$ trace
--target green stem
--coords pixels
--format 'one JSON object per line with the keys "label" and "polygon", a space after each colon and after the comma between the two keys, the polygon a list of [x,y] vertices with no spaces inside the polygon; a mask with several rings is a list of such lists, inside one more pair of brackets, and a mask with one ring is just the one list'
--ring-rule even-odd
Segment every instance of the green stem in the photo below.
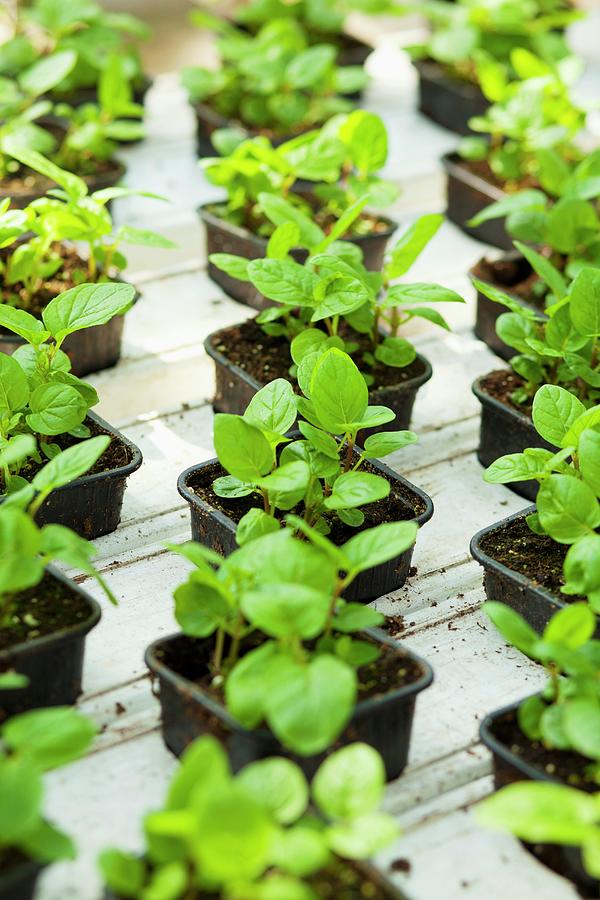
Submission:
{"label": "green stem", "polygon": [[213,669],[216,674],[220,674],[222,665],[223,652],[224,648],[225,633],[223,628],[219,628],[217,631],[215,649],[213,659]]}

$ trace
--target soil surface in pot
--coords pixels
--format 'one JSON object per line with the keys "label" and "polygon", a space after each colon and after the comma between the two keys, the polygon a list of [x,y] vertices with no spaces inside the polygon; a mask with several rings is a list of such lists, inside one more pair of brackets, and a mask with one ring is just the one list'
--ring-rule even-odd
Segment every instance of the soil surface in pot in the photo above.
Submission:
{"label": "soil surface in pot", "polygon": [[[341,545],[359,532],[386,522],[391,522],[411,520],[425,511],[426,507],[421,499],[398,483],[392,483],[390,494],[385,498],[361,508],[365,517],[363,525],[359,528],[353,528],[343,523],[333,513],[326,514],[332,529],[328,536],[335,544]],[[216,463],[195,474],[188,482],[188,486],[194,493],[208,504],[224,513],[237,524],[250,509],[259,505],[259,499],[251,495],[243,498],[228,499],[216,496],[212,488],[213,479],[227,474],[220,464]],[[376,467],[366,463],[361,466],[361,471],[380,475],[384,474]],[[292,513],[302,516],[302,507],[297,507]]]}
{"label": "soil surface in pot", "polygon": [[[357,669],[358,685],[358,694],[357,701],[380,697],[418,680],[423,674],[422,668],[415,660],[403,655],[399,649],[372,641],[363,634],[360,638],[371,642],[380,649],[380,655],[375,661]],[[157,651],[158,658],[174,672],[197,685],[221,704],[225,706],[225,696],[222,680],[216,687],[213,682],[213,677],[208,668],[210,649],[206,640],[201,639],[195,640],[182,635],[170,644],[167,649]],[[242,643],[240,657],[263,643],[264,637],[254,635]],[[226,658],[227,644],[224,652]]]}
{"label": "soil surface in pot", "polygon": [[[6,178],[0,180],[0,194],[17,197],[34,193],[39,194],[45,194],[49,189],[57,187],[56,182],[37,172],[26,167],[20,167],[17,172]],[[91,185],[96,178],[104,178],[115,174],[115,178],[121,170],[120,164],[114,160],[100,160],[93,157],[85,157],[80,159],[80,165],[75,169],[68,168]]]}
{"label": "soil surface in pot", "polygon": [[[518,297],[544,313],[549,289],[538,276],[524,257],[508,258],[492,260],[483,258],[473,268],[473,275],[483,281],[491,283],[503,289],[508,293]],[[560,271],[564,271],[566,264],[566,257],[558,257],[554,255],[551,261]],[[551,254],[550,248],[538,248],[541,255],[549,258]],[[500,312],[507,311],[503,306],[497,305]]]}
{"label": "soil surface in pot", "polygon": [[518,724],[516,712],[511,711],[493,724],[493,735],[513,754],[545,774],[558,779],[565,784],[593,793],[597,792],[598,786],[591,773],[592,761],[576,752],[548,749],[539,741],[532,741],[522,732]]}
{"label": "soil surface in pot", "polygon": [[[89,428],[92,436],[107,434],[111,437],[111,442],[106,450],[93,466],[83,477],[94,474],[109,472],[126,465],[132,460],[133,456],[131,449],[120,440],[112,435],[94,421],[88,419],[85,423]],[[63,450],[80,442],[80,440],[68,434],[64,434],[50,437],[50,442],[56,444]],[[19,474],[30,481],[46,463],[46,458],[41,464],[31,460],[21,469]],[[0,477],[0,487],[3,481]]]}
{"label": "soil surface in pot", "polygon": [[[25,310],[40,319],[44,309],[50,301],[63,292],[72,288],[83,282],[89,281],[87,262],[80,256],[74,247],[59,243],[54,243],[53,250],[59,253],[63,260],[62,267],[50,278],[46,281],[30,300],[26,296],[24,287],[22,283],[11,285],[3,284],[1,294],[2,302]],[[0,334],[13,334],[8,330],[0,327]],[[2,255],[5,259],[8,254],[5,250]]]}
{"label": "soil surface in pot", "polygon": [[372,878],[352,867],[350,863],[337,860],[323,870],[305,880],[321,900],[389,900],[390,892],[378,879]]}
{"label": "soil surface in pot", "polygon": [[82,596],[46,573],[38,585],[17,594],[10,624],[0,628],[0,651],[21,643],[25,643],[55,632],[71,627],[87,620],[90,616],[90,607]]}
{"label": "soil surface in pot", "polygon": [[586,599],[580,596],[560,594],[560,587],[564,585],[563,564],[569,546],[556,543],[548,535],[538,535],[530,531],[524,516],[502,525],[482,538],[480,544],[481,550],[494,560],[513,571],[530,579],[537,585],[555,594],[566,603],[578,601]]}
{"label": "soil surface in pot", "polygon": [[[268,239],[276,228],[265,215],[257,212],[257,206],[249,204],[234,214],[228,213],[226,205],[222,204],[215,204],[206,207],[207,211],[221,219],[226,223],[245,228],[253,234]],[[389,230],[390,226],[388,222],[368,212],[363,212],[354,222],[351,227],[342,237],[349,238],[354,238],[362,236],[382,234]],[[312,209],[314,220],[327,235],[338,221],[333,214],[326,212],[316,199],[306,194],[302,194],[304,200],[308,201]]]}
{"label": "soil surface in pot", "polygon": [[480,389],[489,396],[494,398],[506,406],[526,416],[531,417],[533,400],[527,404],[517,404],[512,399],[512,394],[518,389],[523,387],[525,383],[523,379],[511,370],[503,369],[492,371],[483,377],[479,383]]}
{"label": "soil surface in pot", "polygon": [[529,175],[525,176],[518,181],[507,182],[498,178],[486,160],[468,160],[462,158],[456,161],[458,165],[490,184],[498,188],[507,193],[513,193],[526,188],[540,188],[538,180]]}
{"label": "soil surface in pot", "polygon": [[[283,337],[266,335],[255,319],[250,319],[239,325],[235,325],[217,332],[212,342],[214,348],[225,356],[227,360],[236,365],[261,384],[266,384],[278,378],[290,380],[297,392],[299,390],[297,383],[290,378],[289,370],[293,362],[290,353],[290,343]],[[403,368],[390,367],[379,363],[373,370],[369,369],[376,380],[369,390],[385,387],[394,387],[421,375],[424,370],[423,363],[417,358],[413,363]],[[363,351],[371,348],[364,335],[353,332],[347,337],[360,343]],[[360,350],[352,355],[358,357]]]}

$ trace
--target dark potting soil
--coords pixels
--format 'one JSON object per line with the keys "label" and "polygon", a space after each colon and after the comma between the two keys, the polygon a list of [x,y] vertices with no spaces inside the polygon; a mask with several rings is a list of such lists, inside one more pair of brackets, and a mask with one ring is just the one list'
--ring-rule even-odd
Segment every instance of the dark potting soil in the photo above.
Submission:
{"label": "dark potting soil", "polygon": [[539,182],[533,177],[528,175],[517,181],[506,182],[497,177],[486,160],[473,160],[459,159],[458,164],[462,167],[486,182],[508,193],[513,193],[526,188],[539,188]]}
{"label": "dark potting soil", "polygon": [[565,784],[592,793],[598,792],[598,785],[591,773],[592,761],[576,752],[546,748],[540,741],[533,741],[524,735],[519,726],[516,712],[509,712],[494,723],[493,734],[503,745],[522,760],[547,775],[559,780]]}
{"label": "dark potting soil", "polygon": [[[88,264],[78,253],[74,247],[59,243],[54,243],[53,250],[59,253],[63,260],[62,268],[42,285],[32,298],[28,298],[22,283],[11,285],[3,284],[1,291],[2,302],[24,310],[39,318],[47,304],[58,295],[82,282],[91,281],[88,272]],[[0,327],[0,334],[13,333],[8,330]],[[3,257],[8,254],[4,250]]]}
{"label": "dark potting soil", "polygon": [[[92,437],[108,433],[112,440],[106,450],[90,470],[84,476],[112,471],[128,464],[133,459],[133,454],[128,446],[91,420],[87,419],[85,423],[89,428]],[[81,440],[66,434],[49,437],[49,443],[56,443],[63,450],[78,443]],[[46,463],[45,457],[42,463],[31,461],[18,473],[30,481]]]}
{"label": "dark potting soil", "polygon": [[[375,661],[357,669],[358,683],[358,701],[381,696],[417,681],[423,674],[421,666],[414,660],[403,655],[401,649],[372,641],[380,650],[380,655]],[[168,647],[157,652],[157,656],[163,663],[180,676],[196,684],[224,706],[225,700],[223,683],[213,684],[213,674],[209,671],[210,655],[213,648],[206,640],[189,638],[181,634]],[[242,644],[240,657],[261,644],[265,637],[254,635]],[[226,659],[228,645],[226,641],[225,654]],[[363,641],[369,637],[362,636]]]}
{"label": "dark potting soil", "polygon": [[[285,337],[275,337],[266,335],[255,319],[248,319],[246,322],[223,329],[215,333],[212,344],[215,349],[261,384],[266,384],[278,378],[288,379],[297,390],[297,383],[290,378],[289,370],[293,362],[290,353],[290,345]],[[424,370],[422,362],[417,358],[413,363],[403,368],[391,367],[378,363],[376,368],[367,370],[373,375],[375,380],[370,390],[399,385],[422,374]],[[352,355],[358,359],[360,354],[371,347],[364,335],[353,332],[347,339],[361,343],[361,349]]]}
{"label": "dark potting soil", "polygon": [[[39,194],[45,194],[48,190],[57,186],[55,182],[35,171],[21,166],[18,171],[9,177],[0,180],[0,196],[9,196],[18,197],[34,193]],[[80,157],[77,167],[68,167],[69,171],[83,178],[91,188],[95,180],[101,177],[116,175],[122,170],[120,164],[113,160],[101,160],[91,157]]]}
{"label": "dark potting soil", "polygon": [[0,651],[21,643],[31,641],[44,635],[50,634],[86,621],[90,615],[90,609],[84,598],[48,574],[45,574],[37,586],[18,593],[10,625],[0,628]]}
{"label": "dark potting soil", "polygon": [[[249,204],[234,214],[230,213],[224,204],[213,204],[205,208],[211,213],[226,222],[249,230],[252,234],[267,238],[273,233],[275,227],[262,212],[257,212],[255,206]],[[389,223],[368,212],[362,212],[342,238],[355,238],[359,236],[381,234],[387,231],[389,227]],[[315,199],[303,194],[304,198],[312,208],[312,215],[315,221],[327,235],[337,222],[336,217],[321,207]]]}
{"label": "dark potting soil", "polygon": [[525,383],[521,377],[509,369],[503,369],[499,370],[495,370],[483,377],[479,383],[481,390],[501,403],[531,418],[532,410],[532,401],[527,404],[521,404],[515,403],[512,399],[512,394],[518,389],[522,388]]}
{"label": "dark potting soil", "polygon": [[[426,510],[425,504],[419,497],[406,489],[401,484],[393,483],[388,497],[361,508],[366,518],[361,528],[353,528],[343,523],[333,513],[325,515],[331,527],[328,537],[337,545],[341,545],[361,531],[383,523],[411,520]],[[257,496],[228,499],[217,496],[211,487],[214,480],[227,474],[220,464],[215,463],[197,472],[188,482],[188,487],[199,497],[212,507],[218,509],[237,524],[250,509],[260,505]],[[361,471],[382,475],[381,471],[367,462],[361,466]],[[303,509],[299,507],[291,512],[301,515]]]}
{"label": "dark potting soil", "polygon": [[[545,298],[547,292],[539,278],[527,263],[522,260],[507,259],[489,260],[484,258],[475,265],[473,272],[478,279],[492,284],[526,301],[541,311],[545,310]],[[500,311],[507,311],[503,307],[497,306]]]}
{"label": "dark potting soil", "polygon": [[566,603],[585,599],[578,596],[560,594],[560,587],[564,585],[563,564],[569,546],[556,543],[548,535],[538,535],[530,531],[524,516],[502,526],[482,537],[480,548],[490,557],[510,569],[530,579],[536,584],[555,594]]}

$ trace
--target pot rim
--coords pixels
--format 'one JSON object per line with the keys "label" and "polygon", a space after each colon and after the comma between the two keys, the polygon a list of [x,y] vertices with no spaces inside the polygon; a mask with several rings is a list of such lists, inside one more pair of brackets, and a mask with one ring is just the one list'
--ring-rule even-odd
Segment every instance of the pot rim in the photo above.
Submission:
{"label": "pot rim", "polygon": [[[206,691],[168,666],[157,657],[157,651],[182,636],[189,639],[209,643],[211,638],[198,639],[192,638],[181,632],[177,632],[154,641],[146,648],[144,659],[152,674],[163,679],[173,686],[183,682],[191,699],[202,704],[221,719],[233,731],[240,733],[250,733],[262,737],[273,736],[269,728],[260,727],[251,730],[245,728],[232,715],[224,704],[217,701]],[[429,687],[434,679],[433,669],[427,661],[404,645],[394,640],[378,628],[368,628],[358,633],[397,650],[399,656],[410,659],[418,664],[422,673],[419,678],[412,682],[390,691],[381,696],[372,697],[356,703],[352,717],[349,722],[356,718],[361,718],[375,709],[385,707],[390,703],[405,699],[417,694]]]}
{"label": "pot rim", "polygon": [[[260,382],[238,365],[227,358],[223,352],[218,350],[213,344],[213,339],[225,328],[211,333],[205,338],[203,345],[206,352],[214,361],[231,372],[239,379],[244,381],[257,391],[264,387],[265,383]],[[428,358],[417,352],[416,357],[423,366],[422,373],[395,385],[383,386],[374,390],[391,390],[409,385],[417,389],[430,380],[433,374],[432,366]],[[231,327],[235,327],[246,323],[234,323]]]}
{"label": "pot rim", "polygon": [[4,892],[8,888],[17,888],[23,879],[31,877],[37,877],[49,864],[28,856],[19,863],[0,875],[0,889]]}
{"label": "pot rim", "polygon": [[[472,392],[479,401],[482,406],[488,406],[496,411],[519,421],[522,425],[527,426],[534,427],[532,418],[508,405],[504,403],[497,398],[485,392],[481,386],[485,378],[497,371],[506,371],[500,368],[477,377],[472,384],[471,388]],[[512,370],[506,369],[507,373]]]}
{"label": "pot rim", "polygon": [[97,625],[101,618],[101,608],[99,603],[83,588],[73,580],[68,578],[59,570],[50,564],[45,571],[55,580],[84,599],[89,606],[89,617],[83,621],[68,625],[57,630],[28,641],[22,641],[0,650],[0,664],[6,661],[11,664],[17,654],[21,657],[35,654],[42,648],[71,640],[79,636],[83,637]]}
{"label": "pot rim", "polygon": [[[262,249],[266,250],[268,243],[266,239],[259,236],[244,227],[236,225],[210,211],[210,207],[214,207],[225,200],[204,203],[197,207],[197,212],[200,218],[205,224],[232,234],[245,241],[250,241]],[[349,240],[360,245],[378,240],[388,240],[399,227],[399,222],[377,212],[378,219],[386,225],[386,230],[381,232],[362,235],[351,238],[342,238],[342,240]],[[292,248],[291,253],[295,250],[307,252],[304,248]]]}
{"label": "pot rim", "polygon": [[431,57],[426,56],[421,58],[415,58],[410,61],[417,70],[420,76],[424,76],[428,80],[437,84],[442,83],[453,88],[458,88],[463,95],[473,99],[480,98],[485,101],[485,96],[479,86],[456,76],[445,69],[443,65]]}
{"label": "pot rim", "polygon": [[[221,465],[217,457],[213,458],[191,466],[184,470],[179,476],[177,482],[177,488],[180,495],[192,507],[198,507],[216,519],[222,527],[235,534],[237,527],[234,521],[227,515],[205,501],[189,488],[188,482],[193,474],[215,465]],[[397,482],[414,494],[425,504],[425,510],[411,520],[405,521],[416,521],[419,527],[425,524],[433,517],[434,505],[430,496],[403,476],[393,470],[379,460],[369,460],[370,464],[379,469],[388,480]]]}
{"label": "pot rim", "polygon": [[460,164],[461,158],[458,152],[455,151],[444,154],[441,158],[442,165],[448,176],[453,178],[465,184],[469,187],[490,198],[490,202],[498,201],[503,199],[507,196],[506,192],[470,171],[466,166]]}

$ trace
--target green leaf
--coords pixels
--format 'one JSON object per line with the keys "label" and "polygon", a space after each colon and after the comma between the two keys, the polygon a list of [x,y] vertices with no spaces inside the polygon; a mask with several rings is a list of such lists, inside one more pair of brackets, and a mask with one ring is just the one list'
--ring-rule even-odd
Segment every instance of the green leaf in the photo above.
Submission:
{"label": "green leaf", "polygon": [[534,398],[532,412],[533,423],[540,436],[556,447],[563,447],[571,445],[572,441],[566,443],[565,439],[572,425],[585,412],[585,408],[579,399],[565,389],[558,386],[545,384],[539,389]]}
{"label": "green leaf", "polygon": [[306,810],[309,798],[308,786],[303,771],[294,763],[284,758],[274,758],[256,761],[245,766],[236,779],[254,798],[257,802],[263,805],[277,822],[284,825],[291,824],[300,818]]}
{"label": "green leaf", "polygon": [[20,848],[31,858],[45,862],[52,862],[62,859],[76,859],[76,848],[72,839],[47,822],[41,820],[36,828],[29,832],[20,842]]}
{"label": "green leaf", "polygon": [[500,458],[490,465],[484,474],[484,480],[489,483],[502,484],[524,481],[540,478],[546,474],[546,465],[553,456],[551,452],[536,448],[537,452],[533,453],[521,453],[509,454]]}
{"label": "green leaf", "polygon": [[577,479],[566,475],[554,474],[542,483],[537,499],[537,509],[540,522],[545,531],[558,543],[570,544],[590,534],[600,523],[600,504],[589,487]]}
{"label": "green leaf", "polygon": [[110,443],[110,437],[106,435],[97,436],[80,442],[62,451],[46,464],[35,476],[32,481],[33,487],[38,491],[49,489],[53,490],[67,484],[86,473],[95,463],[105,451]]}
{"label": "green leaf", "polygon": [[27,342],[37,346],[43,343],[49,336],[49,332],[45,330],[41,321],[23,310],[20,310],[6,304],[0,304],[0,325],[12,332],[24,338]]}
{"label": "green leaf", "polygon": [[532,656],[538,640],[538,634],[517,612],[504,604],[493,601],[488,601],[483,604],[482,608],[503,637],[519,650],[527,655]]}
{"label": "green leaf", "polygon": [[547,196],[541,191],[533,189],[519,191],[489,205],[466,223],[471,227],[476,227],[490,220],[525,211],[538,210],[544,211],[547,201]]}
{"label": "green leaf", "polygon": [[[275,642],[266,642],[248,653],[235,665],[225,683],[225,690],[227,707],[231,714],[247,729],[256,728],[264,719],[272,685],[280,682],[287,677],[288,671],[293,664],[285,654],[281,654]],[[253,548],[260,542],[258,541],[249,546]]]}
{"label": "green leaf", "polygon": [[49,91],[61,82],[73,69],[77,61],[77,54],[71,49],[58,51],[42,57],[19,75],[18,79],[20,88],[33,97],[37,97]]}
{"label": "green leaf", "polygon": [[245,258],[226,253],[214,253],[209,255],[209,262],[233,278],[243,281],[250,281],[248,270],[249,260]]}
{"label": "green leaf", "polygon": [[406,274],[427,245],[437,232],[443,223],[444,217],[439,214],[430,214],[422,216],[406,230],[394,246],[391,252],[390,259],[386,264],[385,269],[386,279],[391,280]]}
{"label": "green leaf", "polygon": [[312,375],[310,393],[316,414],[325,429],[334,434],[342,434],[351,429],[353,424],[363,419],[368,403],[368,388],[362,375],[348,355],[336,348],[330,348],[317,361]]}
{"label": "green leaf", "polygon": [[188,635],[195,638],[203,638],[213,634],[216,629],[223,626],[228,619],[230,612],[229,604],[216,586],[206,583],[204,578],[195,579],[193,574],[188,582],[181,585],[174,591],[175,609],[175,617],[183,632]]}
{"label": "green leaf", "polygon": [[170,810],[177,810],[184,809],[189,806],[191,792],[198,788],[210,789],[211,785],[227,783],[230,778],[229,765],[226,753],[220,743],[211,736],[203,736],[202,738],[191,743],[184,751],[179,765],[176,770],[169,787],[166,804],[166,808]]}
{"label": "green leaf", "polygon": [[285,259],[292,248],[297,247],[300,240],[300,231],[296,223],[292,222],[284,222],[275,229],[268,243],[267,250],[267,257],[277,259]]}
{"label": "green leaf", "polygon": [[596,626],[596,618],[586,603],[574,603],[555,613],[545,629],[543,635],[544,642],[553,643],[573,650],[583,645],[593,636]]}
{"label": "green leaf", "polygon": [[563,723],[569,741],[576,752],[595,760],[600,760],[600,706],[597,701],[581,697],[567,702],[564,709]]}
{"label": "green leaf", "polygon": [[301,245],[310,249],[320,244],[325,237],[324,233],[318,225],[289,202],[273,194],[265,193],[260,193],[258,199],[260,206],[269,220],[278,226],[288,222],[294,223],[299,229]]}
{"label": "green leaf", "polygon": [[216,414],[214,422],[214,445],[220,462],[227,471],[240,481],[254,483],[272,469],[274,462],[274,451],[270,443],[259,429],[245,421],[242,417],[225,414]]}
{"label": "green leaf", "polygon": [[115,283],[105,283],[101,284],[83,284],[57,295],[47,306],[42,313],[43,323],[59,344],[69,335],[79,330],[104,324],[116,315],[124,313],[131,305],[135,296],[135,289],[130,285]]}
{"label": "green leaf", "polygon": [[372,812],[357,817],[349,821],[343,821],[333,825],[329,830],[329,844],[337,855],[352,859],[367,859],[371,857],[378,851],[390,844],[399,836],[399,826],[393,817],[384,813]]}
{"label": "green leaf", "polygon": [[414,443],[418,442],[418,437],[414,432],[408,431],[397,431],[395,432],[384,432],[380,434],[370,435],[364,443],[364,454],[366,458],[370,459],[383,457],[399,450]]}
{"label": "green leaf", "polygon": [[582,268],[575,278],[571,286],[569,310],[572,322],[579,333],[587,337],[595,337],[600,335],[600,272],[593,268]]}
{"label": "green leaf", "polygon": [[354,743],[337,751],[322,763],[312,782],[312,797],[322,813],[330,820],[350,820],[360,815],[376,810],[382,799],[385,786],[385,771],[382,759],[375,749],[363,743]]}
{"label": "green leaf", "polygon": [[361,110],[356,110],[349,115],[340,129],[339,136],[346,145],[352,162],[361,175],[371,174],[382,168],[387,160],[388,150],[387,130],[381,118],[375,114]]}
{"label": "green leaf", "polygon": [[13,143],[10,147],[10,155],[17,159],[21,164],[38,172],[62,187],[69,196],[75,199],[80,199],[88,195],[88,189],[84,180],[56,165],[36,151]]}
{"label": "green leaf", "polygon": [[82,397],[79,391],[69,385],[63,384],[44,384],[34,390],[31,395],[29,405],[32,412],[26,416],[26,422],[33,432],[45,435],[58,435],[69,431],[83,422],[88,411],[88,406]]}
{"label": "green leaf", "polygon": [[315,306],[314,293],[317,282],[316,276],[304,266],[291,260],[283,259],[259,259],[251,261],[248,265],[248,275],[252,283],[266,298],[292,307],[303,306]]}
{"label": "green leaf", "polygon": [[422,302],[427,303],[450,302],[465,303],[464,299],[455,291],[433,283],[432,283],[397,284],[392,286],[389,290],[386,298],[385,307],[406,303]]}
{"label": "green leaf", "polygon": [[119,239],[129,244],[160,249],[175,249],[178,245],[162,235],[152,231],[131,226],[124,225],[119,228],[117,232]]}
{"label": "green leaf", "polygon": [[251,400],[244,413],[243,419],[250,424],[278,435],[285,435],[295,422],[297,415],[294,391],[290,383],[282,378],[278,378],[268,384],[256,393]]}
{"label": "green leaf", "polygon": [[343,545],[343,553],[354,572],[360,572],[388,561],[402,554],[413,545],[416,539],[418,527],[416,522],[412,521],[385,523],[370,529],[367,529],[352,537]]}
{"label": "green leaf", "polygon": [[377,360],[387,366],[402,368],[411,364],[416,359],[416,349],[408,340],[401,338],[388,336],[378,345],[375,351],[375,356]]}
{"label": "green leaf", "polygon": [[565,558],[563,571],[566,584],[561,589],[562,593],[574,595],[587,595],[600,588],[600,535],[592,534],[581,539],[571,546]]}
{"label": "green leaf", "polygon": [[296,636],[304,640],[314,639],[324,629],[332,600],[329,594],[304,585],[287,582],[271,583],[267,582],[250,591],[246,592],[241,599],[241,607],[249,622],[254,626],[270,636],[285,639]]}
{"label": "green leaf", "polygon": [[596,496],[600,496],[600,433],[590,428],[583,431],[580,438],[577,454],[580,471],[586,484],[593,490]]}
{"label": "green leaf", "polygon": [[239,546],[243,546],[248,543],[267,534],[273,533],[279,530],[281,526],[277,519],[258,508],[252,508],[245,514],[239,522],[236,531],[236,540]]}
{"label": "green leaf", "polygon": [[556,299],[561,300],[567,293],[567,284],[561,273],[548,259],[526,244],[516,241],[514,241],[515,247],[523,254],[534,270],[549,286]]}
{"label": "green leaf", "polygon": [[374,474],[359,472],[348,472],[339,476],[336,480],[330,495],[325,498],[324,504],[327,509],[349,509],[375,502],[388,496],[390,489],[390,483],[384,478]]}
{"label": "green leaf", "polygon": [[332,45],[322,44],[310,47],[302,52],[295,55],[286,68],[285,77],[286,82],[293,88],[302,90],[313,87],[325,78],[334,63],[336,51]]}
{"label": "green leaf", "polygon": [[43,792],[42,781],[37,767],[29,761],[18,757],[4,761],[0,769],[0,840],[4,846],[14,846],[38,826],[40,819],[39,815]]}
{"label": "green leaf", "polygon": [[339,632],[346,633],[351,633],[361,631],[366,629],[383,625],[385,621],[384,616],[371,607],[365,606],[359,603],[346,603],[337,610],[334,620],[334,629]]}
{"label": "green leaf", "polygon": [[10,356],[0,353],[0,412],[12,413],[24,407],[29,399],[29,390],[27,378],[19,363]]}

